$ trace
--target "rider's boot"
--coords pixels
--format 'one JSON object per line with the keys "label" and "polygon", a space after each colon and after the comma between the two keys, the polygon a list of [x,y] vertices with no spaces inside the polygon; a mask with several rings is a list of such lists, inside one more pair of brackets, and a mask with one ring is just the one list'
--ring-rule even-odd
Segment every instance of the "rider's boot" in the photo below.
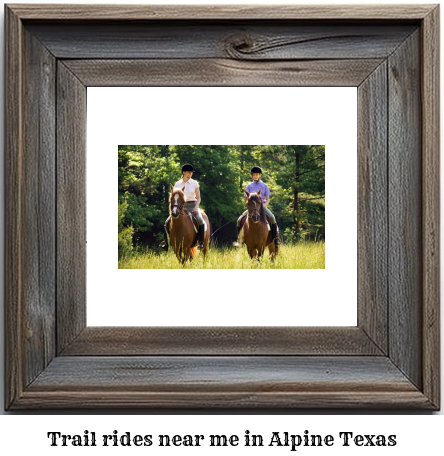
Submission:
{"label": "rider's boot", "polygon": [[275,223],[271,225],[271,228],[272,236],[274,240],[274,245],[281,245],[281,243],[278,236],[278,228],[276,223]]}
{"label": "rider's boot", "polygon": [[166,237],[165,238],[159,245],[159,248],[162,248],[163,250],[168,251],[168,241]]}
{"label": "rider's boot", "polygon": [[240,240],[239,242],[240,237],[240,233],[242,228],[240,226],[236,225],[237,230],[237,234],[236,241],[232,243],[234,247],[241,247]]}
{"label": "rider's boot", "polygon": [[204,240],[205,228],[204,224],[200,225],[199,224],[198,231],[199,243],[198,247],[199,249],[203,249],[204,247]]}

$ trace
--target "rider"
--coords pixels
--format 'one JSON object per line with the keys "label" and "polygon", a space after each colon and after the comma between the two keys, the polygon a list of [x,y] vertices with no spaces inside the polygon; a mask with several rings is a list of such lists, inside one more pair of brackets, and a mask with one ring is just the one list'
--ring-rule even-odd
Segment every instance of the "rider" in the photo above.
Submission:
{"label": "rider", "polygon": [[[194,214],[198,222],[198,235],[199,241],[198,248],[203,249],[204,247],[204,222],[199,206],[201,199],[199,183],[190,177],[193,175],[194,169],[191,164],[186,164],[182,166],[182,178],[173,186],[181,189],[185,187],[184,191],[185,197],[184,209]],[[165,227],[166,235],[164,241],[158,246],[167,251],[168,251],[168,223],[171,216],[169,216],[165,223]]]}
{"label": "rider", "polygon": [[[253,181],[245,188],[249,193],[253,192],[257,193],[260,188],[261,192],[260,196],[264,204],[265,211],[271,222],[271,231],[275,246],[276,245],[280,245],[281,243],[278,236],[278,230],[275,217],[267,206],[269,204],[270,198],[271,193],[267,184],[264,183],[261,179],[262,171],[259,166],[253,166],[251,169],[251,173]],[[248,209],[238,218],[237,225],[237,230],[238,238],[242,228],[240,225],[243,218],[248,213]]]}

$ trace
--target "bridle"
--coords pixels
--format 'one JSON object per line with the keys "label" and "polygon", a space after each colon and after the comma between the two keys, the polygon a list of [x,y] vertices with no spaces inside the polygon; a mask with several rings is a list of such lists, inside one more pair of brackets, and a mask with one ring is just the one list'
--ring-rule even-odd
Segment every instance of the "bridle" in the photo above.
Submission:
{"label": "bridle", "polygon": [[260,209],[256,208],[255,208],[250,211],[248,211],[248,218],[252,218],[253,217],[253,213],[256,212],[257,212],[257,214],[260,218],[261,213]]}
{"label": "bridle", "polygon": [[181,205],[178,205],[176,201],[176,204],[175,204],[171,205],[171,215],[173,212],[173,210],[176,206],[179,210],[179,212],[178,216],[183,215],[182,211],[185,201],[184,199]]}
{"label": "bridle", "polygon": [[[254,212],[257,212],[257,216],[258,220],[259,220],[261,216],[261,209],[256,207],[251,210],[252,211],[248,210],[248,218],[252,219],[254,222],[253,216],[254,218]],[[255,207],[256,205],[256,201],[254,201]]]}

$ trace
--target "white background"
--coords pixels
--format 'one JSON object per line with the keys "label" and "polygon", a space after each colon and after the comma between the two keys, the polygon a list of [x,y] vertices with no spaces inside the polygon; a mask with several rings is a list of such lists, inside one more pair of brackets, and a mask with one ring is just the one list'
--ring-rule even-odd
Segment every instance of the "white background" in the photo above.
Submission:
{"label": "white background", "polygon": [[[42,416],[25,416],[15,413],[5,413],[0,419],[0,447],[4,454],[15,454],[18,450],[35,454],[58,454],[68,452],[78,454],[80,450],[69,448],[61,449],[48,447],[46,431],[59,431],[67,433],[81,433],[86,429],[102,431],[117,430],[121,432],[130,431],[136,433],[207,433],[241,434],[247,429],[257,433],[269,433],[275,431],[287,431],[297,434],[306,429],[311,432],[332,434],[345,430],[357,433],[386,434],[398,434],[398,444],[395,448],[343,448],[338,446],[326,448],[306,448],[298,450],[298,454],[354,455],[367,454],[388,454],[392,455],[421,454],[437,455],[443,453],[442,431],[444,424],[443,411],[429,414],[421,413],[392,412],[376,414],[357,412],[332,415],[328,414],[318,415],[318,411],[307,413],[292,411],[277,416],[253,410],[256,415],[222,414],[208,416],[196,414],[192,416],[182,416],[177,412],[165,412],[160,415],[154,411],[142,412],[130,412],[130,416],[123,416],[115,412],[103,412],[109,416],[95,416],[91,414],[69,414],[65,416],[46,414]],[[288,448],[264,448],[254,449],[254,453],[269,454],[288,454]],[[248,454],[246,448],[240,447],[228,450],[219,449],[218,454]],[[0,350],[0,399],[3,403],[3,350]],[[148,451],[152,454],[161,454],[166,452],[150,449],[131,449],[139,453]],[[1,217],[4,218],[3,205],[3,186],[0,186]],[[88,450],[90,454],[105,454],[104,449],[95,448]],[[169,454],[183,453],[188,451],[182,448],[169,449]],[[206,449],[187,450],[204,454],[215,453]],[[428,2],[402,0],[394,3],[430,3]],[[0,341],[4,340],[3,324],[0,324]],[[265,2],[243,0],[243,3],[259,4]],[[335,3],[327,0],[311,1],[311,3]],[[219,3],[239,3],[239,1],[220,0]],[[201,2],[195,0],[189,3],[215,3],[208,0]],[[3,253],[3,237],[0,237],[0,248]],[[164,1],[152,0],[151,3],[168,3]],[[106,453],[116,454],[116,450],[109,449]],[[0,131],[3,138],[3,123],[0,123]],[[341,4],[358,2],[341,0]],[[366,3],[382,3],[378,1],[366,0]],[[0,277],[3,288],[4,270]],[[444,328],[442,312],[440,328]],[[282,0],[279,3],[298,3]],[[93,3],[111,3],[98,0]],[[0,312],[0,319],[3,323],[3,312]],[[1,76],[3,82],[4,75],[2,71]],[[0,160],[1,168],[4,160]]]}
{"label": "white background", "polygon": [[[327,88],[257,87],[213,87],[97,88],[88,88],[87,204],[87,321],[90,326],[257,326],[357,326],[357,89],[353,87]],[[116,226],[117,220],[117,148],[118,144],[321,144],[326,146],[326,269],[303,270],[118,270]],[[205,208],[205,193],[201,202]]]}

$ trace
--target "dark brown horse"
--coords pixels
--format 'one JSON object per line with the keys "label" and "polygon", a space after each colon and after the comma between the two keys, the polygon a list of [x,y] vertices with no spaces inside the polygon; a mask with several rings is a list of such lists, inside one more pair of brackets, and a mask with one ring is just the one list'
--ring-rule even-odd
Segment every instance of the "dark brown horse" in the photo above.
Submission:
{"label": "dark brown horse", "polygon": [[260,196],[260,188],[257,193],[250,193],[245,190],[247,207],[248,213],[243,228],[243,235],[244,243],[246,244],[248,253],[252,259],[255,258],[260,259],[264,252],[266,247],[268,247],[270,257],[273,261],[275,257],[279,252],[280,246],[275,246],[274,243],[271,232],[268,228],[265,207]]}
{"label": "dark brown horse", "polygon": [[[188,211],[183,208],[185,202],[184,187],[181,189],[170,186],[171,192],[169,202],[170,219],[169,228],[170,243],[179,261],[184,264],[189,260],[196,258],[199,252],[197,245],[197,240],[198,236],[196,231],[197,227],[197,223]],[[204,260],[209,247],[210,229],[210,223],[207,215],[201,210],[203,218],[207,225],[204,237],[204,246],[203,250]]]}

